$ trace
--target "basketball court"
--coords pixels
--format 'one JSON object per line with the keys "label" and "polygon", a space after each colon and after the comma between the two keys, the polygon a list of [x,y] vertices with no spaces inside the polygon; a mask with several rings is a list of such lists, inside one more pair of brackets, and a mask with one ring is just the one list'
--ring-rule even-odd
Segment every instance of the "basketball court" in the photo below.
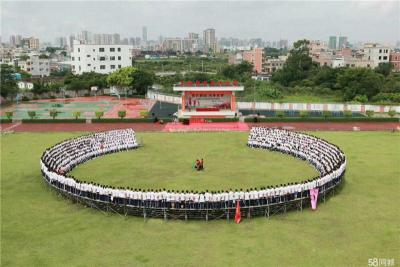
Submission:
{"label": "basketball court", "polygon": [[147,99],[127,98],[121,98],[120,101],[117,97],[107,96],[100,96],[96,97],[83,97],[60,99],[50,99],[22,102],[1,110],[1,118],[6,118],[5,113],[7,111],[14,111],[13,119],[29,119],[28,111],[35,111],[37,118],[44,119],[50,119],[49,111],[54,109],[59,112],[56,118],[65,119],[69,119],[74,117],[72,112],[81,111],[81,118],[90,118],[94,117],[95,112],[100,110],[104,111],[104,118],[118,118],[118,110],[126,110],[126,118],[139,118],[141,112],[147,112],[151,109],[155,102],[155,101]]}

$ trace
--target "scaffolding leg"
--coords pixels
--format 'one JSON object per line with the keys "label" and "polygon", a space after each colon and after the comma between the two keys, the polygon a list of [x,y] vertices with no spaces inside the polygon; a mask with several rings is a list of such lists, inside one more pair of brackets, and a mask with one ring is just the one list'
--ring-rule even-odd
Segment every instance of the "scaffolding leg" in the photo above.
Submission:
{"label": "scaffolding leg", "polygon": [[300,206],[301,212],[303,209],[303,201],[302,192],[304,191],[301,191],[301,201]]}

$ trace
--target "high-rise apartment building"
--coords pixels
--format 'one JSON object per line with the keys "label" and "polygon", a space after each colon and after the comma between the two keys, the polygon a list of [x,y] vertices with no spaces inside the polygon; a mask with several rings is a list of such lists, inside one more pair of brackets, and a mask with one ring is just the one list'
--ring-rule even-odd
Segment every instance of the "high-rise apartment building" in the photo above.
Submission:
{"label": "high-rise apartment building", "polygon": [[147,26],[143,26],[142,29],[142,40],[144,44],[147,44],[148,39],[147,38]]}
{"label": "high-rise apartment building", "polygon": [[348,42],[347,37],[343,36],[339,36],[338,48],[339,50],[343,48],[346,48],[348,46]]}
{"label": "high-rise apartment building", "polygon": [[336,50],[337,48],[337,37],[335,36],[331,36],[329,37],[328,48],[332,50]]}
{"label": "high-rise apartment building", "polygon": [[203,36],[204,44],[204,48],[205,52],[216,52],[217,48],[215,33],[215,29],[210,28],[205,30],[204,29]]}

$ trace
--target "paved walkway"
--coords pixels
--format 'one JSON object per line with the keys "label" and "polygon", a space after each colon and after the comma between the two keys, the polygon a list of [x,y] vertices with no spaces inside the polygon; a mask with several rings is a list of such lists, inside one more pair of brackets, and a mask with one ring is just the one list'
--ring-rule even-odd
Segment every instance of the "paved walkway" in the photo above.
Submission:
{"label": "paved walkway", "polygon": [[192,123],[189,125],[184,125],[181,123],[167,123],[163,130],[165,132],[213,132],[218,131],[216,132],[225,131],[242,131],[247,132],[249,131],[249,127],[246,123],[240,122],[221,122],[217,123]]}

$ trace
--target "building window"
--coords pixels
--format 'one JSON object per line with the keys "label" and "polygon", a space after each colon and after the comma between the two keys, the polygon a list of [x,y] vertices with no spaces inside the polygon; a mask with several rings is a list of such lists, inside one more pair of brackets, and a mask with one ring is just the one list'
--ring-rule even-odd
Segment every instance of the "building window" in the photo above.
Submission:
{"label": "building window", "polygon": [[118,65],[119,70],[121,67],[121,65]]}
{"label": "building window", "polygon": [[105,61],[105,57],[100,57],[99,60],[101,61]]}
{"label": "building window", "polygon": [[88,54],[87,57],[91,57],[92,56]]}
{"label": "building window", "polygon": [[78,61],[80,61],[80,57],[78,57]]}
{"label": "building window", "polygon": [[383,57],[379,56],[379,60],[381,60],[381,58]]}
{"label": "building window", "polygon": [[115,69],[115,65],[110,65],[110,69]]}
{"label": "building window", "polygon": [[115,48],[110,48],[110,52],[115,52]]}
{"label": "building window", "polygon": [[121,60],[121,56],[118,56],[118,60]]}
{"label": "building window", "polygon": [[110,60],[115,60],[115,56],[110,56]]}
{"label": "building window", "polygon": [[121,48],[119,46],[118,48],[118,52],[121,52]]}
{"label": "building window", "polygon": [[74,57],[72,57],[72,61],[74,61]]}
{"label": "building window", "polygon": [[78,48],[78,52],[80,52],[80,48]]}
{"label": "building window", "polygon": [[387,56],[383,56],[383,60],[387,60]]}
{"label": "building window", "polygon": [[95,49],[93,49],[93,52],[95,52]]}
{"label": "building window", "polygon": [[105,65],[100,65],[100,69],[105,69]]}
{"label": "building window", "polygon": [[104,52],[104,48],[99,48],[99,52]]}
{"label": "building window", "polygon": [[92,64],[87,64],[88,67],[92,66],[90,65]]}
{"label": "building window", "polygon": [[379,53],[382,53],[382,49],[379,49]]}

